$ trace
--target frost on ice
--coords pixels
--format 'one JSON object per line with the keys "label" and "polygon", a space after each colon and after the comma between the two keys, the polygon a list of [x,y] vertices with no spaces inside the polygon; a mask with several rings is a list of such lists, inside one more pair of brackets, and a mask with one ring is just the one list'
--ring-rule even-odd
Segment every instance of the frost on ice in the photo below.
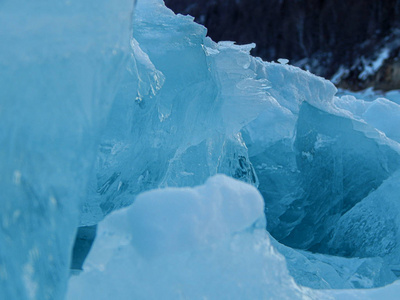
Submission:
{"label": "frost on ice", "polygon": [[[138,1],[132,18],[132,2],[121,0],[111,4],[97,1],[52,3],[42,0],[22,5],[7,0],[0,3],[0,66],[0,190],[0,299],[31,299],[96,298],[209,298],[289,299],[370,298],[396,295],[398,282],[384,288],[400,275],[399,207],[398,203],[400,152],[398,128],[400,113],[398,92],[387,93],[387,98],[359,100],[356,95],[335,96],[338,91],[331,82],[289,65],[283,60],[279,63],[267,63],[248,54],[254,44],[240,46],[230,42],[214,42],[206,36],[206,29],[195,23],[191,17],[173,14],[160,0]],[[97,236],[87,261],[83,245],[95,237],[95,224],[99,226]],[[73,272],[67,289],[70,262],[75,270],[83,263],[83,270]],[[318,291],[310,289],[355,289],[342,291]],[[77,225],[82,227],[73,247]],[[356,289],[382,287],[371,291],[360,291]],[[75,253],[71,262],[73,248],[82,252]]]}

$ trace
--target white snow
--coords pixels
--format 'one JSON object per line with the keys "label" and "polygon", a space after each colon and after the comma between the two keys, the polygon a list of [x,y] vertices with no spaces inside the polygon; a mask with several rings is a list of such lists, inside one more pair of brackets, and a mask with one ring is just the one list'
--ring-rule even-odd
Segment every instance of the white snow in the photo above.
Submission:
{"label": "white snow", "polygon": [[390,53],[390,49],[386,48],[382,49],[378,56],[374,61],[370,62],[368,62],[364,59],[362,59],[364,66],[364,70],[359,74],[359,78],[363,80],[365,80],[371,75],[378,71],[379,69],[387,58],[388,58]]}

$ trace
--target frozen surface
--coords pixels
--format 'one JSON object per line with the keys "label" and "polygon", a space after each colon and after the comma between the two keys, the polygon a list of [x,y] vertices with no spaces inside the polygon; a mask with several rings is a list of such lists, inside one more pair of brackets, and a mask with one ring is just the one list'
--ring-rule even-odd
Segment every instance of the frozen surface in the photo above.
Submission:
{"label": "frozen surface", "polygon": [[354,98],[361,99],[367,101],[372,101],[378,98],[385,98],[398,104],[400,104],[400,90],[396,90],[386,91],[374,90],[373,88],[369,88],[361,91],[355,92],[354,92],[347,90],[339,89],[337,95],[339,97],[346,95],[350,95],[356,97]]}
{"label": "frozen surface", "polygon": [[[397,91],[389,93],[391,100],[383,98],[387,94],[371,91],[349,95],[340,90],[341,97],[334,96],[335,90],[322,80],[304,72],[299,75],[294,72],[286,73],[287,68],[274,75],[273,69],[268,69],[271,87],[268,91],[277,101],[278,105],[261,112],[258,118],[247,125],[242,131],[245,142],[249,149],[249,156],[259,179],[259,189],[266,203],[267,228],[277,240],[286,245],[338,256],[324,255],[295,250],[276,243],[277,249],[286,257],[289,271],[298,283],[315,288],[365,288],[385,285],[395,280],[399,273],[395,256],[387,255],[387,248],[393,247],[389,252],[398,254],[399,250],[393,248],[397,243],[398,225],[390,215],[377,216],[374,212],[389,210],[396,214],[396,204],[387,204],[383,209],[375,210],[373,206],[363,210],[357,209],[364,201],[386,186],[385,179],[394,182],[398,179],[389,179],[398,169],[400,163],[398,137],[399,107],[396,103]],[[383,195],[379,193],[370,203],[380,206]],[[394,187],[386,194],[385,199],[398,197]],[[349,238],[348,230],[352,230],[357,243],[353,246],[354,238]],[[296,84],[297,75],[302,77],[302,84]],[[368,247],[374,251],[365,254],[364,247]],[[284,81],[278,81],[285,74]],[[391,223],[384,226],[384,222]],[[349,247],[354,251],[347,251]]]}
{"label": "frozen surface", "polygon": [[98,141],[121,74],[121,66],[125,63],[128,52],[130,29],[129,22],[133,2],[121,0],[111,4],[106,1],[15,1],[0,2],[0,167],[0,299],[62,299],[66,289],[72,245],[79,218],[80,205],[85,196],[86,186],[95,158]]}
{"label": "frozen surface", "polygon": [[[275,238],[289,246],[326,253],[335,254],[326,244],[333,228],[340,217],[375,189],[400,166],[399,145],[396,141],[398,132],[393,125],[399,122],[398,105],[385,99],[378,99],[372,102],[358,100],[351,96],[333,97],[321,79],[318,87],[317,80],[303,72],[304,81],[295,94],[279,100],[278,104],[290,100],[296,105],[285,115],[262,112],[258,118],[243,129],[244,139],[249,148],[250,159],[254,166],[260,182],[259,189],[265,199],[268,229]],[[308,90],[317,85],[321,101],[309,100],[313,95],[307,94]],[[275,135],[269,134],[270,119],[277,121],[271,126],[282,125],[285,130],[272,129]],[[286,80],[290,85],[294,71]],[[277,88],[272,83],[271,95]],[[278,93],[283,98],[284,93]],[[327,100],[323,102],[324,94]]]}
{"label": "frozen surface", "polygon": [[272,245],[285,257],[288,270],[290,274],[298,284],[316,289],[355,289],[381,287],[391,283],[397,279],[396,276],[392,270],[392,266],[385,260],[379,257],[367,258],[349,258],[311,253],[307,251],[298,250],[291,248],[279,243],[271,237]]}
{"label": "frozen surface", "polygon": [[[265,229],[264,203],[262,197],[254,187],[221,175],[209,179],[203,186],[192,188],[171,188],[152,191],[139,195],[130,207],[113,213],[99,224],[98,237],[85,264],[83,273],[76,277],[71,277],[67,299],[108,299],[112,298],[125,299],[176,299],[180,297],[190,299],[316,299],[318,294],[297,286],[288,274],[283,257],[277,253],[271,245]],[[97,288],[89,288],[95,284]]]}
{"label": "frozen surface", "polygon": [[[139,1],[131,18],[132,2],[123,0],[112,3],[85,1],[19,3],[6,0],[0,3],[0,98],[0,198],[0,299],[64,299],[70,265],[75,271],[70,280],[69,299],[193,298],[282,299],[288,298],[375,297],[393,296],[399,284],[369,291],[314,291],[300,286],[322,289],[374,288],[390,283],[400,274],[399,251],[399,229],[400,136],[397,129],[400,124],[399,91],[377,94],[374,90],[335,96],[337,90],[331,82],[289,65],[286,61],[267,63],[248,54],[255,44],[238,46],[231,42],[214,42],[206,37],[206,29],[187,16],[175,15],[158,0]],[[81,274],[76,277],[94,236],[99,221],[98,235]],[[77,225],[88,226],[80,229],[74,251],[73,242]]]}
{"label": "frozen surface", "polygon": [[191,186],[202,183],[209,177],[219,172],[255,185],[259,184],[248,157],[247,150],[239,130],[252,120],[274,100],[266,91],[269,86],[268,80],[258,75],[255,66],[261,64],[248,54],[253,45],[238,46],[229,42],[215,43],[206,37],[205,28],[193,22],[192,17],[176,15],[157,2],[140,1],[135,9],[133,51],[130,70],[124,78],[100,145],[96,169],[89,190],[90,196],[83,209],[81,225],[90,225],[97,222],[112,210],[129,205],[138,193],[154,188],[168,186]]}
{"label": "frozen surface", "polygon": [[298,183],[301,189],[301,193],[288,207],[284,214],[279,217],[281,222],[276,229],[271,229],[271,233],[276,234],[285,244],[300,248],[334,254],[325,246],[325,241],[339,218],[343,214],[368,195],[371,190],[375,189],[400,166],[400,158],[398,149],[393,149],[379,134],[376,130],[364,123],[354,120],[325,113],[305,103],[300,110],[294,146],[296,153],[296,163],[299,173],[299,179]]}
{"label": "frozen surface", "polygon": [[334,297],[334,299],[343,300],[369,300],[384,299],[393,300],[397,299],[400,292],[400,280],[394,283],[385,287],[369,290],[334,290],[326,292],[326,297]]}
{"label": "frozen surface", "polygon": [[398,254],[400,250],[400,238],[399,234],[400,218],[400,205],[399,201],[400,173],[397,172],[383,183],[379,188],[372,192],[365,198],[344,215],[343,215],[335,228],[333,237],[331,241],[331,248],[336,250],[340,254],[348,256],[367,257],[380,256],[389,262],[393,267],[397,274],[400,270],[400,260]]}
{"label": "frozen surface", "polygon": [[[384,135],[382,131],[376,130],[372,124],[382,130],[386,120],[395,121],[397,104],[379,99],[372,103],[358,100],[351,96],[345,96],[333,99],[334,108],[327,111],[312,106],[307,101],[302,103],[298,111],[288,116],[295,121],[292,134],[287,132],[273,140],[268,140],[263,137],[267,124],[264,112],[244,129],[244,136],[249,149],[250,158],[254,166],[260,182],[259,189],[265,199],[268,222],[267,227],[273,236],[286,245],[340,256],[317,255],[302,251],[297,251],[276,243],[277,249],[286,257],[289,270],[298,283],[315,288],[354,288],[382,286],[395,280],[396,267],[385,258],[381,258],[379,246],[380,240],[375,243],[375,253],[361,256],[368,259],[349,259],[342,256],[358,257],[357,253],[340,252],[341,246],[333,247],[329,240],[342,216],[376,189],[398,169],[400,161],[398,144]],[[366,115],[369,105],[382,105],[388,105],[392,109],[372,110],[367,122],[360,117]],[[344,233],[337,240],[352,245],[353,241]],[[379,227],[370,216],[365,216],[364,223]],[[382,231],[389,228],[397,232],[396,226],[391,225]],[[388,205],[386,209],[394,209],[395,206]],[[388,126],[386,130],[388,134],[392,128]],[[360,246],[365,239],[359,238]],[[364,231],[353,230],[362,235]],[[397,197],[393,189],[391,196]],[[360,218],[360,213],[353,217]],[[393,241],[392,236],[387,239]],[[374,124],[372,116],[376,119]]]}
{"label": "frozen surface", "polygon": [[383,133],[389,138],[397,142],[400,142],[400,135],[397,129],[400,124],[400,106],[397,101],[400,99],[398,91],[393,91],[389,93],[375,93],[372,91],[366,91],[359,94],[353,93],[353,95],[346,95],[339,98],[335,98],[335,103],[337,106],[349,111],[353,114],[353,117],[364,121],[371,125]]}

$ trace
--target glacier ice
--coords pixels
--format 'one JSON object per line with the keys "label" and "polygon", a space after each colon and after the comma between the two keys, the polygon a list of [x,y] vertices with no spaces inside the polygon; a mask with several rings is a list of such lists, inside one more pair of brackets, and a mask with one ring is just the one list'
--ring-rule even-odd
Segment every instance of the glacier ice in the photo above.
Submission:
{"label": "glacier ice", "polygon": [[[113,98],[121,72],[129,54],[130,16],[133,4],[128,0],[121,0],[112,5],[106,1],[6,1],[0,3],[0,136],[0,295],[0,299],[62,299],[66,289],[69,270],[70,252],[79,220],[80,205],[86,194],[86,187],[95,158],[100,133]],[[88,13],[96,10],[96,14]]]}
{"label": "glacier ice", "polygon": [[393,272],[392,266],[384,259],[380,257],[367,257],[363,258],[334,256],[308,252],[291,248],[281,244],[271,237],[271,243],[276,249],[281,254],[285,257],[288,270],[290,274],[295,280],[297,284],[316,289],[355,289],[381,287],[391,283],[397,279],[396,275]]}
{"label": "glacier ice", "polygon": [[[244,128],[243,133],[244,139],[249,148],[249,155],[260,181],[259,188],[265,199],[269,231],[280,241],[294,247],[332,254],[326,245],[329,236],[338,219],[347,211],[369,194],[371,190],[375,189],[399,167],[399,145],[380,131],[384,129],[389,137],[393,137],[395,131],[389,126],[390,120],[397,120],[396,104],[387,100],[379,100],[371,104],[379,107],[383,112],[365,109],[370,115],[363,112],[364,119],[357,117],[356,112],[366,105],[363,100],[356,108],[353,102],[349,105],[348,97],[338,98],[326,93],[327,101],[322,105],[318,102],[311,102],[305,92],[300,92],[298,87],[297,98],[305,95],[305,101],[291,97],[300,106],[295,106],[292,114],[286,113],[287,131],[274,130],[275,139],[268,139],[263,136],[272,114],[261,113],[259,117]],[[282,114],[278,114],[277,123],[281,124]],[[323,91],[323,85],[317,90]]]}
{"label": "glacier ice", "polygon": [[389,138],[397,142],[400,142],[400,138],[396,129],[399,125],[400,113],[400,105],[385,98],[378,98],[371,101],[365,101],[350,95],[346,95],[336,99],[335,103],[340,107],[345,109],[353,113],[354,117],[358,119],[363,120],[385,134]]}
{"label": "glacier ice", "polygon": [[[353,288],[378,286],[392,282],[394,275],[379,259],[346,259],[322,255],[316,256],[306,252],[301,253],[278,243],[265,232],[265,216],[263,212],[263,199],[255,188],[224,176],[218,175],[208,180],[205,185],[193,188],[170,188],[151,191],[139,195],[130,207],[113,213],[99,224],[98,237],[80,275],[71,277],[67,299],[85,298],[108,299],[115,296],[120,299],[143,298],[163,298],[173,299],[180,296],[190,298],[202,297],[238,299],[249,298],[285,299],[289,297],[313,299],[330,299],[330,295],[298,287],[290,278],[283,259],[276,250],[284,255],[291,275],[302,282],[317,288]],[[89,289],[94,284],[102,288]]]}
{"label": "glacier ice", "polygon": [[[330,253],[330,250],[326,248],[325,241],[331,232],[339,217],[368,195],[371,190],[375,189],[399,167],[400,163],[399,153],[379,139],[380,135],[374,136],[375,131],[363,123],[354,120],[328,114],[318,110],[307,103],[303,103],[299,114],[294,145],[296,153],[296,162],[300,177],[299,184],[302,190],[300,197],[294,200],[284,214],[279,217],[281,221],[278,227],[280,238],[284,243],[298,248],[309,249],[320,252]],[[301,240],[297,239],[301,232]],[[271,228],[272,233],[276,230]]]}
{"label": "glacier ice", "polygon": [[[112,298],[125,299],[174,299],[178,298],[195,299],[200,298],[219,299],[317,299],[317,293],[297,286],[288,274],[283,257],[274,250],[269,241],[265,227],[264,202],[258,191],[252,186],[221,175],[209,178],[204,185],[193,188],[170,188],[146,192],[139,195],[131,206],[113,213],[99,224],[98,237],[80,275],[71,277],[67,299],[108,299]],[[97,288],[87,288],[95,284]]]}
{"label": "glacier ice", "polygon": [[373,289],[369,290],[332,290],[327,292],[324,296],[328,297],[332,297],[333,299],[344,300],[359,300],[363,299],[367,300],[382,299],[397,299],[400,291],[400,281],[395,282],[382,288]]}
{"label": "glacier ice", "polygon": [[[331,82],[286,64],[264,62],[248,54],[255,44],[239,46],[232,42],[214,42],[206,36],[206,28],[194,23],[192,17],[172,14],[160,0],[138,1],[132,18],[132,1],[122,0],[116,2],[86,1],[51,2],[42,0],[23,4],[7,0],[0,3],[0,67],[0,180],[0,299],[64,299],[70,265],[75,270],[70,278],[68,298],[151,297],[284,298],[323,299],[347,297],[351,299],[397,295],[398,283],[369,291],[356,290],[387,285],[399,276],[399,226],[397,196],[399,177],[399,137],[396,126],[400,117],[397,91],[377,96],[367,93],[336,96],[337,90]],[[97,222],[99,230],[88,259],[83,262],[96,233]],[[325,289],[356,289],[335,292]],[[216,173],[222,173],[242,181],[231,179]]]}
{"label": "glacier ice", "polygon": [[398,272],[400,264],[399,255],[399,229],[400,224],[399,214],[400,210],[397,191],[399,190],[400,178],[400,174],[398,171],[383,182],[381,186],[372,192],[349,211],[341,217],[333,232],[333,235],[330,241],[330,248],[342,255],[362,257],[383,257],[387,259]]}
{"label": "glacier ice", "polygon": [[253,45],[238,46],[228,42],[215,43],[206,37],[205,28],[193,22],[193,18],[186,16],[177,16],[163,6],[155,5],[150,10],[151,2],[142,1],[136,5],[134,23],[134,38],[132,45],[134,55],[131,62],[131,72],[126,74],[108,120],[108,124],[100,145],[95,174],[90,185],[89,196],[82,210],[81,225],[91,225],[96,223],[113,210],[130,204],[138,193],[154,188],[168,186],[194,186],[202,183],[210,176],[220,172],[257,186],[258,181],[248,157],[247,150],[239,130],[246,124],[257,117],[260,110],[264,110],[273,98],[265,92],[269,85],[268,80],[259,76],[254,67],[256,59],[250,56],[249,52]]}

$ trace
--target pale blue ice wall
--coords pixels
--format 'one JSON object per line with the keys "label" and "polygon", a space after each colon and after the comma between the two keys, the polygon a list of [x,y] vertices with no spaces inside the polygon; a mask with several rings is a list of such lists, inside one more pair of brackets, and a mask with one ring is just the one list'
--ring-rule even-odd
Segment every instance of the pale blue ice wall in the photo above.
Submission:
{"label": "pale blue ice wall", "polygon": [[193,17],[176,15],[164,6],[161,1],[139,1],[135,9],[132,46],[133,54],[119,90],[100,144],[97,164],[89,186],[90,197],[84,205],[81,224],[88,225],[95,223],[114,210],[132,203],[136,195],[146,190],[168,186],[192,186],[204,183],[207,178],[218,173],[223,173],[257,186],[257,179],[248,157],[247,150],[239,130],[254,118],[271,103],[271,98],[267,92],[268,82],[265,78],[259,78],[255,70],[256,60],[248,54],[253,45],[237,46],[232,43],[215,43],[206,37],[206,29],[193,21]]}
{"label": "pale blue ice wall", "polygon": [[[195,24],[190,17],[176,16],[164,7],[161,0],[144,0],[139,2],[133,24],[133,38],[130,42],[131,2],[122,0],[118,3],[86,2],[24,3],[4,1],[0,4],[0,36],[3,42],[0,46],[0,164],[0,215],[0,298],[56,299],[64,296],[73,237],[78,224],[94,224],[115,209],[128,205],[144,190],[168,186],[191,186],[203,183],[211,174],[224,173],[254,185],[258,183],[250,160],[256,164],[270,229],[288,244],[338,254],[347,253],[366,256],[386,254],[381,258],[350,259],[305,253],[274,243],[288,258],[289,271],[303,284],[315,287],[372,287],[393,281],[392,268],[397,266],[399,248],[396,186],[400,148],[390,124],[398,119],[398,104],[387,107],[386,101],[375,101],[369,110],[364,101],[334,97],[336,90],[333,83],[291,66],[266,62],[248,55],[252,45],[238,46],[231,42],[216,43],[205,37],[205,28]],[[365,237],[369,242],[365,248],[342,243],[349,227],[360,245]],[[393,210],[392,214],[374,215],[376,199],[384,198],[385,210]],[[240,277],[247,271],[263,272],[269,265],[254,263],[255,268],[238,272]],[[371,223],[373,219],[386,222],[383,230]],[[371,234],[357,235],[364,228],[370,228]],[[222,293],[219,282],[214,280],[216,293]],[[379,248],[382,240],[391,240],[387,247]],[[228,247],[219,253],[220,258],[233,249]],[[259,227],[260,237],[266,237],[265,228]],[[285,268],[276,268],[277,272],[287,273]],[[265,238],[263,245],[273,251]],[[162,198],[163,191],[158,191],[156,199]],[[229,190],[239,185],[233,181]],[[262,288],[253,292],[264,294]],[[365,197],[372,188],[378,189]],[[185,288],[190,291],[190,279]],[[101,248],[99,264],[102,268]]]}
{"label": "pale blue ice wall", "polygon": [[130,23],[133,4],[131,0],[110,1],[44,1],[0,1],[0,210],[0,299],[60,299],[64,293],[69,272],[70,252],[79,218],[79,208],[86,194],[87,180],[94,162],[100,133],[115,93],[115,88],[127,58],[131,30]]}

